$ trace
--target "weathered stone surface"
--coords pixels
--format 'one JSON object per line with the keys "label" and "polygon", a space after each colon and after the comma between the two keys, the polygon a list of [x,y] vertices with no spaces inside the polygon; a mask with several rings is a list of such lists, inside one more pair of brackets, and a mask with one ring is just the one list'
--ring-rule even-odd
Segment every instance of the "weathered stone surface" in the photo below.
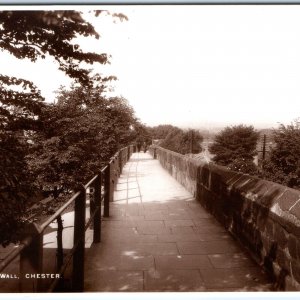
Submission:
{"label": "weathered stone surface", "polygon": [[151,270],[145,273],[145,291],[158,291],[162,292],[167,291],[179,292],[200,291],[205,291],[205,287],[202,279],[200,276],[199,271],[195,270]]}
{"label": "weathered stone surface", "polygon": [[102,259],[92,261],[87,258],[87,263],[93,264],[93,268],[99,271],[111,271],[115,270],[122,271],[137,271],[148,270],[154,267],[154,257],[151,255],[146,256],[130,255],[108,255],[100,257]]}
{"label": "weathered stone surface", "polygon": [[283,250],[279,248],[280,249],[277,249],[276,257],[276,261],[281,268],[282,269],[289,270],[289,259],[287,254],[286,251]]}
{"label": "weathered stone surface", "polygon": [[262,289],[260,290],[265,290],[267,284],[268,286],[268,282],[265,278],[265,275],[255,268],[248,267],[246,268],[239,268],[234,270],[236,271],[231,272],[227,269],[218,269],[217,271],[213,269],[201,269],[200,272],[204,282],[205,286],[209,288],[210,287],[215,289],[227,287],[237,287],[244,286],[242,287],[256,286],[257,290]]}
{"label": "weathered stone surface", "polygon": [[[300,219],[300,201],[298,201],[292,208],[290,211],[290,215],[291,214],[296,217],[299,222]],[[300,226],[298,222],[298,224],[299,228]]]}
{"label": "weathered stone surface", "polygon": [[164,256],[156,256],[154,257],[155,261],[155,265],[157,269],[164,269],[168,270],[177,269],[185,269],[187,270],[192,269],[211,268],[213,267],[210,261],[207,256],[208,255],[166,255]]}
{"label": "weathered stone surface", "polygon": [[99,292],[97,291],[110,292],[115,291],[124,292],[143,291],[143,271],[97,271],[93,270],[93,272],[86,272],[85,281],[85,291],[90,291]]}
{"label": "weathered stone surface", "polygon": [[291,257],[295,260],[300,259],[300,253],[299,240],[298,240],[292,235],[290,235],[288,241],[288,250]]}
{"label": "weathered stone surface", "polygon": [[203,166],[202,168],[201,166],[200,176],[201,177],[197,179],[200,180],[201,184],[208,188],[209,188],[210,175],[210,171],[208,166]]}
{"label": "weathered stone surface", "polygon": [[289,235],[283,227],[278,224],[275,223],[274,228],[274,238],[277,242],[278,244],[282,249],[286,247],[289,237]]}
{"label": "weathered stone surface", "polygon": [[[212,164],[207,165],[199,165],[197,173],[196,198],[214,217],[222,223],[224,227],[229,229],[239,241],[253,253],[258,261],[266,266],[271,273],[273,263],[277,263],[284,268],[294,262],[291,256],[298,257],[300,229],[300,192],[275,183],[263,180],[250,176],[226,170],[225,168]],[[160,148],[161,153],[168,152],[169,159],[169,163],[180,160],[179,156]],[[197,226],[202,223],[195,223],[194,231],[198,232],[200,230],[207,234],[208,226]],[[186,172],[189,178],[189,168],[181,168],[181,173]],[[297,244],[292,240],[292,236],[297,237]],[[290,255],[285,252],[286,247],[290,248],[289,251]],[[278,276],[282,276],[282,270],[279,270]],[[292,283],[300,284],[293,280],[296,279],[292,277]],[[180,182],[184,185],[187,184],[185,180]],[[169,156],[175,156],[172,161]],[[161,163],[165,164],[162,158]],[[278,255],[275,254],[278,249]],[[179,247],[179,250],[184,250]],[[182,173],[180,176],[184,177]]]}
{"label": "weathered stone surface", "polygon": [[180,254],[211,254],[232,253],[237,253],[241,251],[235,242],[228,240],[229,241],[225,240],[224,241],[220,240],[222,241],[217,241],[185,242],[178,242],[177,244],[179,251]]}
{"label": "weathered stone surface", "polygon": [[295,259],[292,264],[292,275],[295,280],[299,283],[300,281],[300,263],[299,261],[295,261]]}
{"label": "weathered stone surface", "polygon": [[254,267],[255,263],[247,256],[243,253],[241,252],[242,253],[224,254],[220,254],[208,255],[209,258],[214,267],[218,269],[221,268],[221,269],[225,268],[231,269],[229,268]]}
{"label": "weathered stone surface", "polygon": [[191,220],[166,220],[165,222],[165,226],[168,227],[187,227],[194,226],[194,222]]}

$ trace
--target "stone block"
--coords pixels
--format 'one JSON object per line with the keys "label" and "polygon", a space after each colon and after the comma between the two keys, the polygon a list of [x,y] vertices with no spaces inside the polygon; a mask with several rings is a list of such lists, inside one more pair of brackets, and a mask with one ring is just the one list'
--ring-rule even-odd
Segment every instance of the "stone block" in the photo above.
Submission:
{"label": "stone block", "polygon": [[187,226],[176,226],[172,227],[168,227],[167,229],[169,229],[172,234],[191,234],[195,233],[194,228],[195,227]]}
{"label": "stone block", "polygon": [[200,170],[200,177],[197,179],[200,180],[201,184],[208,188],[209,188],[210,176],[210,171],[208,166],[204,166],[200,168],[201,172]]}
{"label": "stone block", "polygon": [[263,232],[265,231],[266,224],[268,219],[269,211],[267,208],[260,207],[257,218],[257,226],[260,231]]}
{"label": "stone block", "polygon": [[228,269],[233,268],[250,267],[254,267],[255,263],[248,257],[243,253],[241,252],[242,253],[224,254],[220,254],[208,255],[209,258],[214,267],[218,269],[221,268],[221,269],[226,268]]}
{"label": "stone block", "polygon": [[256,195],[257,193],[257,188],[259,185],[261,181],[260,179],[248,176],[246,177],[244,177],[242,183],[239,185],[238,190],[246,197],[252,194]]}
{"label": "stone block", "polygon": [[154,257],[155,261],[155,265],[158,270],[163,269],[167,270],[182,269],[190,270],[190,269],[213,268],[213,267],[210,261],[207,256],[208,255],[169,255],[165,256],[156,256]]}
{"label": "stone block", "polygon": [[178,233],[176,234],[163,234],[157,235],[157,238],[159,242],[170,242],[187,241],[202,241],[204,240],[202,236],[195,233]]}
{"label": "stone block", "polygon": [[277,201],[281,210],[285,211],[289,211],[292,206],[299,200],[300,200],[300,192],[296,190],[288,189],[279,197]]}
{"label": "stone block", "polygon": [[269,285],[265,275],[261,272],[255,268],[248,267],[246,268],[239,268],[235,269],[235,272],[231,272],[227,269],[220,269],[216,270],[210,269],[201,269],[200,272],[203,279],[206,287],[214,289],[217,292],[219,288],[230,287],[246,287],[254,286],[258,287],[262,291],[266,291],[270,290],[270,285]]}
{"label": "stone block", "polygon": [[288,250],[291,257],[296,260],[299,259],[300,259],[300,247],[299,239],[298,239],[294,236],[290,234],[288,238]]}
{"label": "stone block", "polygon": [[121,255],[116,256],[110,255],[102,256],[95,260],[88,262],[93,264],[93,268],[98,271],[118,270],[119,271],[123,270],[124,271],[137,271],[148,270],[154,267],[154,260],[153,256]]}
{"label": "stone block", "polygon": [[167,291],[178,292],[204,291],[205,291],[205,287],[198,271],[196,270],[151,270],[145,273],[145,284],[144,282],[145,291],[156,291],[163,292]]}
{"label": "stone block", "polygon": [[221,175],[214,172],[211,172],[211,173],[210,190],[217,194],[220,194],[222,178],[221,179]]}
{"label": "stone block", "polygon": [[184,219],[186,220],[165,220],[164,222],[166,227],[189,227],[194,226],[194,222],[192,220],[188,220]]}
{"label": "stone block", "polygon": [[287,254],[286,251],[279,248],[277,250],[276,257],[276,261],[280,267],[286,270],[290,269],[289,268],[290,259],[289,259]]}
{"label": "stone block", "polygon": [[257,198],[257,202],[269,209],[275,202],[279,195],[283,193],[284,189],[284,187],[280,185],[276,184],[272,182],[266,181],[261,181],[261,188],[257,192],[258,197]]}
{"label": "stone block", "polygon": [[298,261],[292,260],[291,265],[292,272],[292,276],[299,284],[300,282],[300,262]]}
{"label": "stone block", "polygon": [[93,268],[93,272],[86,271],[85,276],[85,290],[91,292],[95,291],[96,292],[102,291],[103,292],[132,292],[134,291],[139,292],[143,291],[143,271],[95,271]]}
{"label": "stone block", "polygon": [[240,194],[244,186],[248,183],[251,178],[249,175],[239,173],[240,176],[239,177],[232,185],[233,189],[239,191]]}
{"label": "stone block", "polygon": [[177,244],[180,254],[211,254],[232,253],[239,253],[240,249],[238,245],[232,240],[221,240],[217,241],[213,241],[195,242],[178,242]]}
{"label": "stone block", "polygon": [[299,222],[300,218],[300,201],[298,201],[296,205],[290,210],[290,214],[291,214],[297,218]]}
{"label": "stone block", "polygon": [[300,290],[300,286],[298,284],[299,288],[298,290],[294,280],[290,277],[292,276],[287,275],[289,276],[286,276],[285,281],[285,291],[288,291],[293,292],[298,291]]}
{"label": "stone block", "polygon": [[221,182],[227,183],[225,182],[227,182],[231,179],[236,176],[237,173],[233,171],[229,170],[225,167],[217,165],[210,163],[209,165],[211,172],[211,173],[218,174],[220,176]]}
{"label": "stone block", "polygon": [[271,238],[275,237],[274,236],[274,221],[269,219],[268,218],[266,223],[265,230],[265,234],[269,236]]}

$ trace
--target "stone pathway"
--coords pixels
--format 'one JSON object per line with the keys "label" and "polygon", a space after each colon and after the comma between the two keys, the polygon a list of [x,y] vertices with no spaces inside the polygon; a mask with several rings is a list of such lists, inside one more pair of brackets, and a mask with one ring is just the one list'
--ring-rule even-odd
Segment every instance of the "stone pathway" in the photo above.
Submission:
{"label": "stone pathway", "polygon": [[138,292],[147,291],[254,291],[269,291],[272,287],[267,277],[214,218],[203,209],[184,188],[161,167],[158,161],[153,159],[149,154],[140,152],[134,154],[126,165],[116,187],[114,199],[110,207],[111,217],[103,220],[102,243],[94,244],[86,250],[85,291],[106,291],[119,292],[134,291]]}

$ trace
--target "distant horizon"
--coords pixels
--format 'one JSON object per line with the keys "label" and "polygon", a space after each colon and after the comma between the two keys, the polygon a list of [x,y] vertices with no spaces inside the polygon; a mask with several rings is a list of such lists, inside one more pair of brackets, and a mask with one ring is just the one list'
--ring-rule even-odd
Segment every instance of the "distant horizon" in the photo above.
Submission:
{"label": "distant horizon", "polygon": [[251,126],[251,125],[257,130],[265,130],[263,129],[269,130],[276,129],[281,124],[287,125],[289,124],[279,122],[275,125],[276,124],[269,124],[265,123],[253,124],[243,122],[239,123],[232,123],[212,122],[198,123],[198,124],[194,122],[193,124],[178,124],[166,123],[162,123],[151,125],[144,123],[146,126],[153,127],[161,125],[170,125],[178,127],[182,129],[191,129],[202,130],[215,131],[219,131],[225,128],[226,127],[230,127],[240,125]]}

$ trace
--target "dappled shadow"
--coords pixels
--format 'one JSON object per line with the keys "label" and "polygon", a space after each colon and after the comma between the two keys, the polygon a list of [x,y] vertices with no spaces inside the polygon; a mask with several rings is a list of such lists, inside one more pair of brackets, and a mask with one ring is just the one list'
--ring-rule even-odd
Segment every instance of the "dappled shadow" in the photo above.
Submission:
{"label": "dappled shadow", "polygon": [[278,244],[274,236],[274,225],[276,222],[272,210],[285,190],[284,187],[272,182],[266,181],[246,175],[236,174],[231,174],[229,178],[224,177],[221,171],[219,175],[217,168],[209,186],[215,193],[210,190],[208,186],[197,184],[197,194],[201,203],[211,213],[231,232],[236,239],[254,255],[259,264],[266,270],[272,282],[276,282],[274,288],[278,290],[284,290],[285,286],[285,279],[288,273],[282,266],[279,276],[275,276],[274,263],[278,258]]}
{"label": "dappled shadow", "polygon": [[[123,193],[117,194],[114,202],[110,203],[111,217],[103,219],[101,243],[92,245],[86,252],[85,279],[85,291],[108,291],[112,292],[137,291],[141,292],[150,291],[168,291],[179,292],[202,291],[268,291],[272,289],[268,276],[261,272],[261,268],[245,253],[238,243],[201,205],[154,160],[146,154],[139,154],[138,158],[133,156],[123,171],[122,177],[117,186]],[[229,199],[231,207],[240,207],[237,211],[238,217],[242,219],[242,206],[238,205],[239,199],[238,190],[234,188],[229,192],[224,193],[226,200],[221,199],[225,209]],[[247,182],[247,189],[260,188],[253,183]],[[244,210],[243,214],[248,218],[252,217],[252,213]],[[125,182],[128,187],[127,196],[124,187]],[[271,203],[267,197],[265,203]]]}
{"label": "dappled shadow", "polygon": [[[161,292],[166,291],[178,292],[205,291],[262,291],[271,290],[271,286],[265,274],[261,273],[259,267],[250,266],[252,271],[247,271],[248,266],[238,267],[234,266],[220,269],[221,265],[212,266],[208,255],[219,253],[236,253],[240,254],[243,250],[228,235],[224,241],[224,232],[213,229],[221,227],[218,223],[204,218],[198,225],[197,220],[204,212],[200,204],[190,197],[175,199],[169,201],[119,204],[112,201],[111,217],[103,219],[102,236],[102,242],[98,244],[93,244],[90,249],[86,249],[86,268],[85,291],[129,292],[134,291],[144,292],[151,291]],[[168,217],[176,212],[183,216],[189,216],[189,219],[181,218],[173,220]],[[192,256],[192,264],[188,262],[180,263],[180,257],[185,260]],[[171,261],[162,266],[162,260],[167,262],[170,259],[176,259],[178,266]],[[162,220],[155,220],[155,216],[161,212]],[[123,216],[122,220],[115,220],[113,216]],[[228,244],[228,250],[224,250],[224,244]],[[206,242],[212,240],[212,231],[214,236],[213,242]],[[190,238],[192,242],[182,242]],[[191,254],[185,254],[185,251],[192,251]],[[190,229],[181,233],[181,229]],[[201,229],[199,233],[197,229]]]}

